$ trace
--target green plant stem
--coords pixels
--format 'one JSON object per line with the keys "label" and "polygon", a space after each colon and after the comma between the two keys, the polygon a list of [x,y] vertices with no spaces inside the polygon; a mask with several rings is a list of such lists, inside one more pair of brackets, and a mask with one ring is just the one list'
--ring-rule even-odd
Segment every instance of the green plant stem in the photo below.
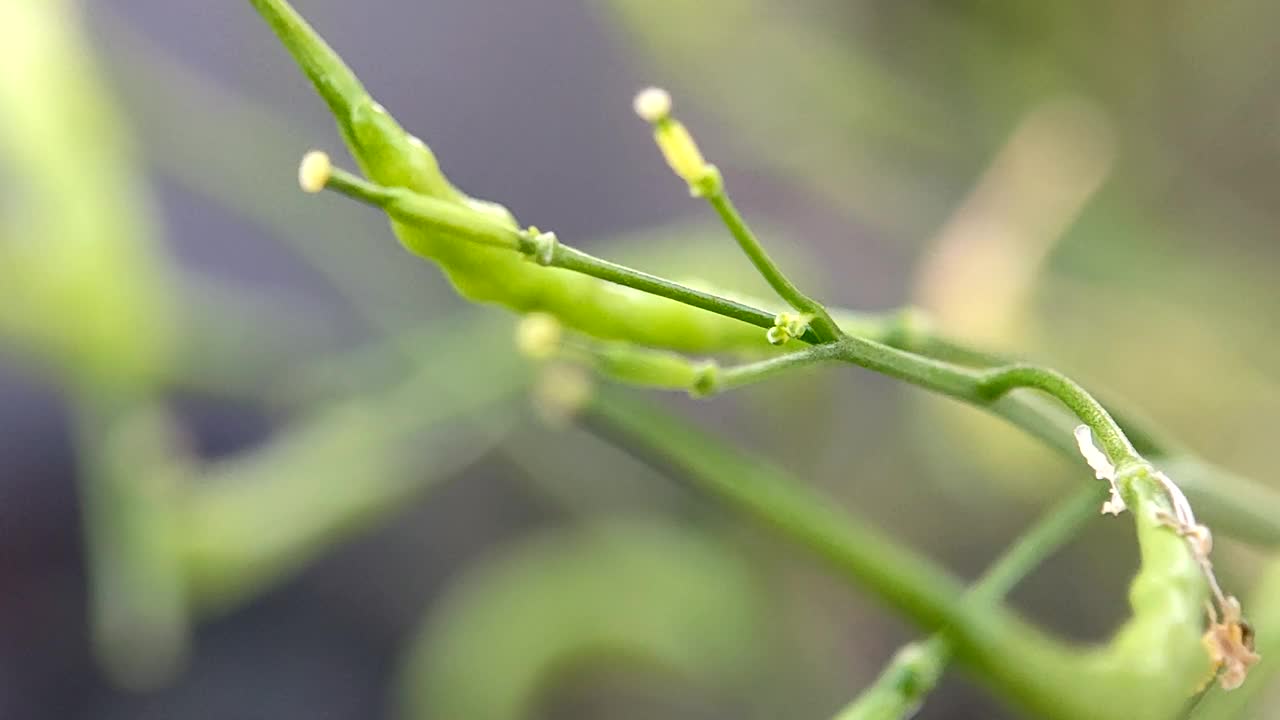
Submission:
{"label": "green plant stem", "polygon": [[1197,641],[1202,583],[1196,584],[1197,567],[1186,554],[1183,541],[1154,520],[1154,510],[1168,504],[1151,478],[1135,478],[1126,497],[1139,520],[1138,538],[1144,560],[1130,596],[1134,613],[1110,645],[1089,652],[1066,647],[1045,636],[998,604],[957,601],[964,589],[956,579],[926,559],[900,545],[760,457],[725,444],[681,420],[605,388],[590,405],[590,419],[661,456],[700,489],[761,522],[828,561],[836,570],[929,631],[947,630],[959,660],[1040,718],[1111,718],[1164,720],[1207,663]]}
{"label": "green plant stem", "polygon": [[1068,541],[1090,520],[1098,517],[1097,508],[1106,495],[1106,489],[1098,485],[1078,489],[1045,514],[1008,549],[998,559],[972,588],[969,599],[980,604],[998,601],[1048,557]]}
{"label": "green plant stem", "polygon": [[716,185],[716,190],[707,196],[707,201],[711,205],[752,263],[776,293],[796,310],[812,317],[810,324],[819,342],[830,342],[840,337],[841,331],[825,307],[801,291],[783,272],[767,252],[729,197],[722,182]]}
{"label": "green plant stem", "polygon": [[767,380],[782,374],[816,365],[835,361],[839,359],[839,345],[823,344],[760,361],[727,367],[719,370],[714,377],[714,381],[707,390],[716,393],[735,389]]}
{"label": "green plant stem", "polygon": [[171,418],[154,398],[117,389],[75,388],[72,417],[83,468],[80,489],[91,595],[91,637],[94,651],[109,677],[119,685],[136,690],[160,688],[182,669],[190,649],[190,607],[183,583],[183,569],[175,541],[182,529],[176,519],[181,485],[189,479],[189,467],[179,451]]}
{"label": "green plant stem", "polygon": [[[583,274],[678,302],[766,329],[773,327],[776,315],[739,302],[699,290],[593,256],[565,245],[557,244],[546,264]],[[812,329],[800,339],[807,341],[816,341]]]}
{"label": "green plant stem", "polygon": [[[347,133],[350,129],[348,124],[353,108],[351,99],[366,96],[363,86],[353,72],[344,65],[328,62],[325,56],[336,57],[336,53],[315,33],[301,33],[299,28],[307,28],[306,22],[288,3],[271,0],[249,0],[252,6],[267,22],[275,33],[291,52],[307,76],[312,79],[317,91]],[[326,55],[313,51],[312,45],[322,45]]]}
{"label": "green plant stem", "polygon": [[[327,181],[327,187],[347,196],[380,207],[397,220],[481,244],[518,251],[536,259],[541,264],[580,273],[766,328],[774,326],[774,316],[761,310],[613,263],[561,244],[551,235],[533,236],[466,207],[424,196],[406,189],[382,187],[336,168]],[[838,347],[831,356],[978,405],[986,405],[1021,387],[1034,388],[1057,398],[1091,428],[1114,463],[1136,458],[1134,448],[1104,408],[1074,382],[1054,371],[1021,364],[980,371],[930,358],[851,335],[826,343]],[[722,213],[744,249],[771,283],[800,292],[778,271],[723,194],[711,195],[712,202]],[[820,337],[824,334],[816,316],[810,331]],[[743,377],[749,382],[754,371],[747,371]]]}
{"label": "green plant stem", "polygon": [[1118,463],[1121,459],[1138,457],[1137,452],[1123,431],[1104,407],[1077,383],[1056,371],[1024,364],[1016,364],[1011,366],[991,369],[983,373],[978,390],[983,397],[995,400],[1018,388],[1028,388],[1041,391],[1059,400],[1078,418],[1092,429],[1096,437],[1113,461]]}
{"label": "green plant stem", "polygon": [[[1272,489],[1210,464],[1188,453],[1143,417],[1128,412],[1112,414],[1144,458],[1159,459],[1160,465],[1193,499],[1199,516],[1221,533],[1264,547],[1280,546],[1280,516],[1275,511],[1280,503]],[[712,360],[692,361],[676,353],[639,347],[623,343],[591,343],[574,349],[569,358],[592,365],[600,374],[622,383],[657,389],[684,391],[701,397],[735,389],[794,370],[839,361],[839,347],[815,346],[762,361],[722,368]],[[983,404],[984,409],[1018,427],[1073,461],[1080,456],[1071,431],[1080,421],[1072,412],[1049,397],[1032,394],[1009,393]],[[855,315],[855,321],[842,323],[842,327],[856,327],[857,335],[880,338],[887,343],[902,343],[914,348],[936,349],[931,339],[916,332],[909,336],[898,329],[902,313],[889,313],[879,316]],[[955,341],[941,340],[944,348]],[[972,357],[984,352],[971,350]]]}
{"label": "green plant stem", "polygon": [[[365,116],[377,109],[349,69],[284,0],[253,0],[252,4],[265,17],[328,102],[349,144],[363,161],[404,152],[412,157],[412,169],[404,163],[390,163],[379,175],[384,184],[401,185],[412,177],[414,188],[437,199],[452,200],[463,209],[457,230],[463,239],[485,242],[484,234],[521,232],[502,222],[480,223],[480,219],[496,220],[494,214],[464,211],[470,208],[440,174],[429,151],[412,140],[388,118],[377,127],[357,124],[353,113],[363,107]],[[594,259],[562,250],[550,253],[579,271],[642,289],[760,327],[771,327],[773,314]],[[967,398],[1006,418],[1062,451],[1073,453],[1069,433],[1060,432],[1066,414],[1034,398],[1005,394],[992,398]],[[1222,515],[1203,513],[1208,520],[1246,518],[1251,538],[1272,543],[1280,542],[1280,521],[1261,510],[1279,505],[1273,498],[1263,505],[1255,501],[1272,493],[1249,487],[1250,502],[1240,502],[1233,497],[1233,489],[1220,486],[1220,478],[1200,464],[1201,476],[1215,480],[1198,484],[1222,511]],[[988,366],[989,355],[922,334],[908,322],[900,322],[888,342],[967,366]],[[909,353],[872,368],[900,378],[924,370],[907,380],[961,397],[972,392],[972,378],[957,378],[946,369],[896,366],[907,357],[920,357]],[[1123,454],[1122,434],[1109,433],[1105,416],[1095,414],[1091,425],[1112,456]],[[888,349],[869,340],[855,361],[868,367]],[[431,217],[409,219],[402,213],[403,223],[439,226]],[[363,137],[376,145],[365,147],[360,137],[360,128],[373,133]],[[538,250],[525,234],[522,251]],[[810,343],[819,341],[812,330],[800,339]],[[431,248],[416,248],[415,252],[430,254]]]}
{"label": "green plant stem", "polygon": [[838,359],[947,395],[980,407],[990,406],[1016,389],[1027,388],[1041,391],[1060,401],[1083,423],[1089,426],[1113,462],[1117,465],[1124,461],[1140,459],[1121,428],[1101,405],[1079,386],[1055,371],[1024,364],[980,370],[965,367],[918,355],[866,339],[849,336],[836,342]]}
{"label": "green plant stem", "polygon": [[926,627],[936,628],[961,619],[956,598],[963,588],[947,573],[861,522],[849,518],[831,499],[823,498],[787,477],[785,472],[761,458],[723,446],[718,440],[682,421],[610,388],[603,388],[592,400],[587,419],[602,422],[606,432],[619,431],[624,437],[656,451],[702,489],[780,530],[784,535],[812,549],[868,584],[887,601]]}
{"label": "green plant stem", "polygon": [[[1019,387],[1047,392],[1094,429],[1120,472],[1116,482],[1134,515],[1142,561],[1130,595],[1133,615],[1110,645],[1081,659],[997,607],[980,613],[953,601],[958,584],[919,557],[781,481],[757,461],[745,465],[730,451],[700,449],[695,432],[668,420],[665,425],[645,420],[651,438],[675,447],[679,462],[726,500],[747,509],[832,560],[927,627],[951,626],[960,652],[997,686],[1043,716],[1162,718],[1206,662],[1197,642],[1205,585],[1186,542],[1160,520],[1171,509],[1167,487],[1138,456],[1115,421],[1080,388],[1049,371],[1028,366],[978,369],[942,362],[861,338],[850,338],[842,346],[842,359],[984,407],[1001,401]],[[522,294],[502,282],[516,277],[514,259],[498,251],[456,246],[449,235],[475,224],[466,216],[472,209],[504,224],[519,238],[514,249],[549,267],[565,255],[551,235],[519,231],[507,213],[468,200],[449,185],[424,144],[415,142],[358,87],[347,94],[356,102],[351,117],[338,117],[349,147],[371,176],[385,186],[405,186],[460,208],[459,216],[426,223],[426,232],[406,233],[407,224],[396,222],[397,234],[408,247],[448,268],[462,295],[475,300],[496,300],[521,311],[549,293],[564,301],[573,276],[544,273]],[[281,14],[286,0],[254,0],[284,40],[324,94],[327,66],[342,63],[296,16]],[[633,275],[630,270],[580,254],[576,271],[615,282],[638,282],[637,291],[671,290],[660,279]],[[616,312],[603,326],[589,322],[606,301],[597,295],[592,303],[560,303],[555,311],[603,337],[614,337],[608,323],[643,318],[626,316],[627,307],[607,306]],[[663,337],[636,333],[626,337],[649,345],[666,343]],[[1131,690],[1138,686],[1147,692],[1138,698]]]}
{"label": "green plant stem", "polygon": [[[406,189],[382,187],[340,169],[334,169],[326,187],[346,196],[380,208],[399,221],[444,233],[462,240],[519,252],[531,258],[540,255],[536,262],[586,275],[678,302],[766,329],[775,326],[775,314],[602,259],[547,238],[550,248],[541,247],[530,235],[483,214],[469,210],[456,204],[430,198]],[[807,342],[817,342],[817,335],[811,330],[800,338]]]}
{"label": "green plant stem", "polygon": [[[854,334],[839,339],[837,349],[814,354],[814,359],[832,359],[852,363],[991,411],[1068,456],[1078,456],[1070,428],[1080,422],[1088,424],[1115,464],[1134,455],[1134,445],[1125,434],[1134,431],[1144,453],[1156,456],[1179,451],[1131,415],[1123,429],[1095,399],[1057,372],[1009,361],[1004,358],[913,327],[909,313],[895,313],[883,319],[857,315],[843,324],[858,333],[865,332],[884,342]],[[345,195],[384,209],[399,221],[435,229],[459,239],[512,249],[531,257],[543,250],[529,235],[479,213],[402,189],[382,187],[336,169],[329,187]],[[1280,504],[1273,492],[1196,461],[1183,463],[1192,469],[1177,476],[1200,508],[1203,518],[1227,532],[1237,532],[1252,541],[1268,545],[1280,545]],[[677,301],[762,328],[774,325],[774,314],[610,262],[555,242],[543,257],[549,264]],[[1012,393],[1022,387],[1038,389],[1062,402],[1070,414],[1033,396]],[[744,368],[735,387],[749,382],[757,369]],[[763,367],[778,370],[790,363],[805,364],[799,357]],[[812,327],[801,341],[817,342]]]}
{"label": "green plant stem", "polygon": [[[1096,509],[1105,494],[1100,487],[1086,487],[1078,490],[1045,514],[1004,553],[968,592],[966,602],[979,606],[998,601],[1027,575],[1070,539],[1091,519],[1097,516]],[[910,717],[936,685],[953,651],[953,646],[945,630],[920,643],[913,643],[901,648],[874,682],[838,714],[836,720],[893,720]]]}

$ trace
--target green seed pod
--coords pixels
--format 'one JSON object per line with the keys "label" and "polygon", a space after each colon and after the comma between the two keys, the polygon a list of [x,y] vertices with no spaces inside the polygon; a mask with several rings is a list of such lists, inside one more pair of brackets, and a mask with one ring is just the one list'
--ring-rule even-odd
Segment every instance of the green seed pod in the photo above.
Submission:
{"label": "green seed pod", "polygon": [[[556,317],[567,327],[595,337],[692,352],[769,350],[760,329],[673,301],[558,268],[543,267],[514,252],[469,242],[393,219],[393,229],[405,248],[440,265],[460,294],[472,301],[500,304],[521,313],[544,312]],[[352,72],[285,0],[251,0],[328,104],[349,147],[365,174],[380,186],[405,188],[430,198],[454,204],[515,229],[519,227],[504,207],[465,196],[446,179],[429,147],[403,129],[366,91]]]}

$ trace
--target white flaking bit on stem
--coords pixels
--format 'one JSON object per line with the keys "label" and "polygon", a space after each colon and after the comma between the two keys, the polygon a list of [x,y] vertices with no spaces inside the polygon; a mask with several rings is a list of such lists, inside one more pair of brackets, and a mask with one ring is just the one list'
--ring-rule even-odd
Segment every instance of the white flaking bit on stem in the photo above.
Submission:
{"label": "white flaking bit on stem", "polygon": [[1189,501],[1181,489],[1168,476],[1161,472],[1154,472],[1153,476],[1162,486],[1174,510],[1174,515],[1179,525],[1188,528],[1200,528],[1205,534],[1209,531],[1197,523]]}
{"label": "white flaking bit on stem", "polygon": [[1118,515],[1127,508],[1116,484],[1117,472],[1115,467],[1101,450],[1094,445],[1091,429],[1086,425],[1080,425],[1074,429],[1074,435],[1080,452],[1099,480],[1105,480],[1109,483],[1111,491],[1110,497],[1103,505],[1101,511],[1104,514]]}
{"label": "white flaking bit on stem", "polygon": [[[1211,533],[1207,527],[1197,522],[1189,502],[1182,490],[1167,476],[1144,464],[1139,470],[1159,483],[1169,502],[1172,512],[1161,509],[1154,510],[1155,519],[1170,528],[1185,540],[1211,592],[1213,602],[1206,602],[1209,627],[1201,639],[1212,664],[1212,672],[1204,685],[1217,676],[1223,689],[1234,689],[1242,683],[1250,667],[1260,659],[1253,646],[1253,631],[1244,618],[1237,598],[1224,593],[1216,577],[1210,557],[1213,544]],[[1081,453],[1098,478],[1110,482],[1111,498],[1102,507],[1102,513],[1116,515],[1127,508],[1117,488],[1117,470],[1103,451],[1094,445],[1091,428],[1081,424],[1073,432]]]}
{"label": "white flaking bit on stem", "polygon": [[325,189],[332,175],[333,165],[328,155],[321,151],[311,151],[305,154],[298,168],[298,181],[301,188],[304,192],[313,194],[318,193]]}
{"label": "white flaking bit on stem", "polygon": [[639,117],[650,123],[656,123],[668,117],[672,108],[672,100],[670,95],[666,90],[656,87],[649,87],[637,93],[633,101],[633,109]]}

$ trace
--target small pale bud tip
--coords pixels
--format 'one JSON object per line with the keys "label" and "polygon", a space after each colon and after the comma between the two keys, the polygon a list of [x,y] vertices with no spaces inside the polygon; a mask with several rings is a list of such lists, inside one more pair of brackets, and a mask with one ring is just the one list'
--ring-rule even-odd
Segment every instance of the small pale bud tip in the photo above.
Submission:
{"label": "small pale bud tip", "polygon": [[649,123],[657,123],[667,118],[670,114],[672,106],[671,96],[667,91],[656,87],[649,87],[638,93],[634,99],[633,106],[637,115]]}
{"label": "small pale bud tip", "polygon": [[318,193],[325,189],[331,177],[333,166],[329,157],[326,153],[319,151],[311,151],[304,156],[299,166],[298,175],[299,185],[304,192],[311,193]]}
{"label": "small pale bud tip", "polygon": [[516,345],[520,353],[529,358],[536,360],[545,360],[554,356],[559,349],[563,332],[562,327],[558,319],[548,314],[535,312],[525,316],[517,325],[516,336]]}
{"label": "small pale bud tip", "polygon": [[766,336],[767,341],[772,345],[777,346],[783,345],[791,339],[791,335],[784,326],[775,326],[768,329]]}

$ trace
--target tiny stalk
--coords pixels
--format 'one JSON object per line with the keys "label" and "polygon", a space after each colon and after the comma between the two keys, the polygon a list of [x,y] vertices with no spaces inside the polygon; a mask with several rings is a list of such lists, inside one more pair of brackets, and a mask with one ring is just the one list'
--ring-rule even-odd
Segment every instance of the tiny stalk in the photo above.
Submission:
{"label": "tiny stalk", "polygon": [[684,125],[671,115],[672,102],[669,94],[660,88],[650,87],[640,92],[635,98],[634,107],[638,115],[653,126],[655,141],[674,173],[688,183],[692,195],[706,199],[757,270],[775,292],[798,312],[807,315],[817,337],[822,342],[830,342],[841,336],[839,327],[824,306],[801,291],[785,274],[767,252],[729,197],[720,171],[713,165],[707,163],[692,136]]}

